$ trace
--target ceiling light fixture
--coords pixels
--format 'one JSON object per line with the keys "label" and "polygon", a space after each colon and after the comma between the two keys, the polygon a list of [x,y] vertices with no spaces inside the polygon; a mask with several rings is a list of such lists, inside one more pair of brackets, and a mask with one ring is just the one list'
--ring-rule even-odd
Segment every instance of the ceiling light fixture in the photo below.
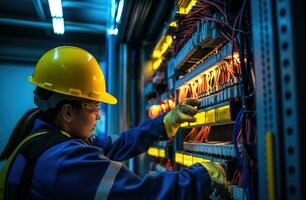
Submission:
{"label": "ceiling light fixture", "polygon": [[52,18],[53,17],[63,17],[62,5],[61,0],[48,0],[50,10]]}
{"label": "ceiling light fixture", "polygon": [[116,23],[119,23],[121,19],[123,8],[124,4],[124,0],[120,0],[117,8],[116,21]]}
{"label": "ceiling light fixture", "polygon": [[54,33],[59,34],[64,34],[64,20],[63,18],[59,18],[56,17],[52,18],[52,20]]}
{"label": "ceiling light fixture", "polygon": [[48,0],[50,11],[52,18],[53,30],[55,34],[64,34],[65,30],[64,29],[64,20],[63,15],[62,4],[61,0]]}

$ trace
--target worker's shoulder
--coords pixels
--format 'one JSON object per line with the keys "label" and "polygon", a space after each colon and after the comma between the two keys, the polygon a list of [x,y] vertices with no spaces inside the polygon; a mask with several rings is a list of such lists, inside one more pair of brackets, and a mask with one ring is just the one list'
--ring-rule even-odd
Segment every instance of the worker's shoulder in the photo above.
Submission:
{"label": "worker's shoulder", "polygon": [[[73,172],[84,172],[85,174],[91,172],[94,168],[88,167],[89,162],[90,164],[89,166],[95,166],[94,171],[98,171],[98,168],[103,169],[103,167],[106,169],[109,163],[109,159],[104,156],[102,149],[83,143],[76,139],[71,139],[56,145],[50,148],[43,153],[40,157],[36,165],[34,176],[35,180],[43,185],[46,184],[56,185],[58,184],[62,186],[62,183],[69,179],[73,179],[80,174]],[[99,173],[97,178],[101,178]],[[93,163],[97,163],[96,165],[92,165]]]}

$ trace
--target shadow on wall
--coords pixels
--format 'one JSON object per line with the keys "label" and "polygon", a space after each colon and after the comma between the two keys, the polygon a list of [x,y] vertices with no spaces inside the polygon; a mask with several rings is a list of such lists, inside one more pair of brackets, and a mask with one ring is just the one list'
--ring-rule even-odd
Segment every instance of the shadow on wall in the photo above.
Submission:
{"label": "shadow on wall", "polygon": [[[33,102],[33,92],[35,87],[27,81],[28,76],[32,74],[35,65],[23,64],[14,64],[0,63],[0,89],[1,93],[0,114],[0,126],[1,128],[0,133],[1,137],[0,142],[0,151],[2,151],[8,140],[10,136],[12,130],[17,122],[26,111],[36,106]],[[0,161],[0,170],[2,167],[3,163]]]}

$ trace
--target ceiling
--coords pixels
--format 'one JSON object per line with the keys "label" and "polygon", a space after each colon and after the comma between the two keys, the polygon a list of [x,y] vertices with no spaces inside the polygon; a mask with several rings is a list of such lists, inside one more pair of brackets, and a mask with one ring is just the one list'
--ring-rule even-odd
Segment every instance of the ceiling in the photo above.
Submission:
{"label": "ceiling", "polygon": [[164,23],[168,20],[172,13],[175,4],[175,0],[127,0],[123,13],[121,23],[119,26],[119,40],[125,42],[136,45],[140,45],[155,44],[161,32],[164,27]]}
{"label": "ceiling", "polygon": [[11,61],[34,62],[47,50],[54,47],[62,45],[74,45],[79,46],[88,50],[94,54],[96,58],[102,58],[104,56],[105,38],[106,27],[109,20],[110,7],[110,0],[62,0],[63,14],[65,22],[65,33],[62,35],[53,34],[52,18],[49,9],[48,0],[1,0],[0,9],[0,60]]}
{"label": "ceiling", "polygon": [[[40,56],[47,50],[60,45],[73,45],[78,46],[92,52],[98,60],[105,59],[105,36],[107,28],[109,24],[111,8],[111,0],[62,0],[63,14],[65,26],[65,33],[62,35],[53,34],[52,18],[49,9],[48,0],[1,0],[0,7],[0,61],[18,62],[26,62],[35,63]],[[128,43],[137,46],[148,44],[153,45],[160,34],[164,23],[168,18],[174,5],[174,0],[125,0],[121,22],[118,26],[119,30],[118,41]]]}

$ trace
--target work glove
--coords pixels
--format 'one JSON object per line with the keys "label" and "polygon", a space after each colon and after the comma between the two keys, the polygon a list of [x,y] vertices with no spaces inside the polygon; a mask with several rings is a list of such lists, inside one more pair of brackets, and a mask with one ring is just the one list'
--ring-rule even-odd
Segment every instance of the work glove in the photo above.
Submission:
{"label": "work glove", "polygon": [[226,176],[224,168],[219,164],[209,161],[205,162],[200,163],[207,169],[207,170],[210,177],[213,182],[219,185],[221,185],[225,186],[226,184]]}
{"label": "work glove", "polygon": [[188,122],[195,122],[196,120],[197,119],[193,116],[197,113],[197,108],[200,104],[200,100],[193,98],[189,98],[191,99],[186,99],[182,102],[184,103],[179,104],[172,110],[166,114],[163,120],[163,124],[164,124],[167,135],[169,139],[173,138],[176,134],[178,129],[179,129],[181,123]]}

